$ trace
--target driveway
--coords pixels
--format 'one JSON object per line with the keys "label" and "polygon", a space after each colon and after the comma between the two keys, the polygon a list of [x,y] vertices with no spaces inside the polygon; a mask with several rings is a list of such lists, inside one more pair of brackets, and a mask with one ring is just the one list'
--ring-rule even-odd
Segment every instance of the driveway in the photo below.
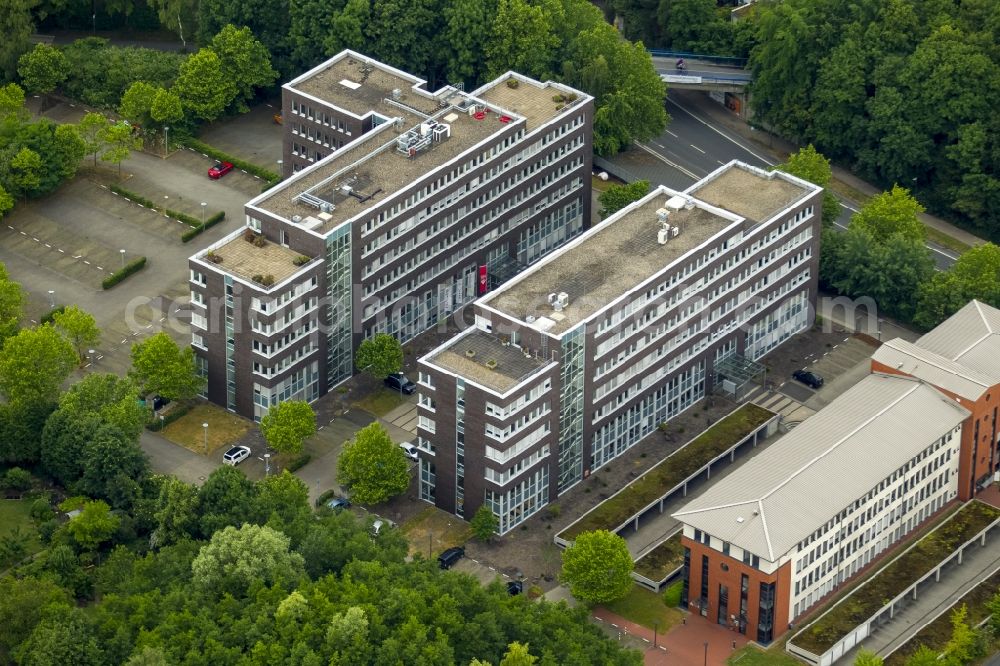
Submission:
{"label": "driveway", "polygon": [[343,491],[336,481],[337,461],[345,443],[353,438],[357,431],[374,421],[375,417],[363,410],[353,409],[341,416],[330,419],[326,424],[319,424],[317,434],[305,443],[305,450],[313,456],[310,462],[293,473],[306,484],[309,490],[309,499],[313,504],[322,493],[330,489],[334,489],[341,495]]}
{"label": "driveway", "polygon": [[210,474],[214,470],[221,465],[221,460],[214,460],[193,452],[166,439],[154,432],[143,430],[140,437],[140,446],[149,458],[152,470],[156,473],[173,475],[188,483],[201,485]]}

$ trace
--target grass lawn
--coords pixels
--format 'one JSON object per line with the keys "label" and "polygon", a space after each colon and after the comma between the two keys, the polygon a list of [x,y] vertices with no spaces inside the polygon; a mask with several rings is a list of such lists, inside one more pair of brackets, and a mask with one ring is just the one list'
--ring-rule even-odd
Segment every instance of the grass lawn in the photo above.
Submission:
{"label": "grass lawn", "polygon": [[205,436],[203,424],[208,422],[208,453],[213,452],[236,441],[248,431],[251,425],[250,421],[211,404],[200,404],[193,407],[190,412],[164,428],[160,433],[166,438],[196,453],[205,454]]}
{"label": "grass lawn", "polygon": [[397,407],[406,402],[407,396],[400,394],[400,392],[388,389],[383,387],[359,400],[354,403],[356,407],[364,410],[376,416],[384,416]]}
{"label": "grass lawn", "polygon": [[625,618],[653,630],[656,623],[658,632],[665,633],[673,626],[681,621],[683,613],[680,609],[668,607],[664,602],[662,594],[657,594],[636,585],[626,597],[612,603],[602,604],[604,608]]}
{"label": "grass lawn", "polygon": [[749,645],[735,652],[726,662],[731,666],[802,666],[802,662],[786,653],[781,643],[765,650],[753,645]]}
{"label": "grass lawn", "polygon": [[678,532],[645,555],[635,563],[635,572],[653,581],[661,581],[669,574],[683,565],[684,551],[681,541],[682,532]]}
{"label": "grass lawn", "polygon": [[0,500],[0,539],[6,538],[13,530],[18,530],[27,537],[25,544],[25,557],[29,557],[43,549],[38,533],[30,516],[30,507],[33,500],[29,499],[20,500]]}
{"label": "grass lawn", "polygon": [[428,506],[415,516],[403,523],[400,527],[409,542],[409,555],[420,553],[426,557],[430,548],[432,556],[436,556],[446,549],[464,544],[471,536],[471,529],[468,523],[433,506]]}
{"label": "grass lawn", "polygon": [[978,501],[971,501],[965,505],[948,520],[919,540],[916,545],[892,561],[864,584],[850,593],[847,597],[794,638],[795,645],[820,656],[849,632],[866,620],[915,581],[931,570],[963,544],[1000,517],[1000,510]]}
{"label": "grass lawn", "polygon": [[592,188],[598,192],[602,193],[608,189],[611,185],[615,184],[610,178],[606,181],[602,180],[595,175],[592,175]]}
{"label": "grass lawn", "polygon": [[774,415],[769,411],[751,403],[747,403],[718,422],[627,486],[622,491],[597,506],[577,522],[558,535],[570,541],[582,532],[603,529],[611,530],[626,522],[639,511],[661,497],[671,489],[693,474],[705,464],[742,440]]}

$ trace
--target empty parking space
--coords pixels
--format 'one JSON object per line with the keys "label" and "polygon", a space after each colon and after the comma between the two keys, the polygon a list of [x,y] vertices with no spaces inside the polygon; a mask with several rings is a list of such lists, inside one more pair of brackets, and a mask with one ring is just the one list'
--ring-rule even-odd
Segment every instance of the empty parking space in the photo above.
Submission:
{"label": "empty parking space", "polygon": [[[211,208],[214,193],[229,190],[235,190],[241,193],[245,201],[261,193],[265,181],[237,168],[217,180],[209,178],[207,174],[208,170],[217,161],[193,150],[185,149],[174,152],[169,159],[173,166],[183,168],[199,178],[191,192],[178,191],[177,195],[184,204],[197,207],[200,201],[207,201]],[[185,212],[189,211],[182,208],[177,208]],[[157,180],[156,184],[162,186]],[[193,210],[189,213],[195,215]]]}
{"label": "empty parking space", "polygon": [[248,113],[213,124],[203,129],[199,139],[220,150],[271,171],[277,171],[277,162],[282,156],[282,127],[273,122],[273,115],[280,112],[278,105],[262,104],[255,107]]}

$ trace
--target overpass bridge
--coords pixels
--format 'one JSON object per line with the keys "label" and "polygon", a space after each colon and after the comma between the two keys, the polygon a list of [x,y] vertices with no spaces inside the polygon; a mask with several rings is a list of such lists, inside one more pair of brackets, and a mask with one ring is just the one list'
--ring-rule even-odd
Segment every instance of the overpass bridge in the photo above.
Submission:
{"label": "overpass bridge", "polygon": [[[654,67],[660,75],[672,88],[724,92],[743,95],[747,86],[752,80],[752,73],[745,69],[747,63],[745,58],[711,56],[700,54],[655,50],[650,50]],[[676,62],[682,58],[685,62],[685,68],[681,70],[676,69]]]}

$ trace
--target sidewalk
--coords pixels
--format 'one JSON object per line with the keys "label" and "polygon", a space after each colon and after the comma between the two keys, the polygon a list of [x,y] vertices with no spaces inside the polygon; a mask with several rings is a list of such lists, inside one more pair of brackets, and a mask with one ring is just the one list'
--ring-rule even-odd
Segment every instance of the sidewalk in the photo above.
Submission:
{"label": "sidewalk", "polygon": [[[765,149],[780,159],[786,159],[789,154],[798,150],[799,146],[761,129],[752,129],[743,121],[723,107],[696,91],[686,91],[677,90],[672,91],[686,107],[710,118],[718,124]],[[938,217],[924,213],[919,216],[924,225],[935,229],[970,246],[978,246],[986,243],[986,241]],[[880,193],[880,189],[863,180],[844,168],[832,164],[833,178],[868,196]],[[850,201],[855,204],[861,203]]]}

